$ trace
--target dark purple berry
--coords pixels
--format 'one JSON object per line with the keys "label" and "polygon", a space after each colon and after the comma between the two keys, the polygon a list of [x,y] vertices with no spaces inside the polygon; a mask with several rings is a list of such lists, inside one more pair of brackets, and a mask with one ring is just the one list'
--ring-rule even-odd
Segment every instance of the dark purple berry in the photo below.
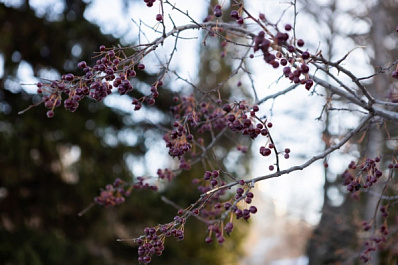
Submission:
{"label": "dark purple berry", "polygon": [[87,63],[84,61],[82,61],[78,63],[78,67],[82,69],[86,68],[87,67]]}
{"label": "dark purple berry", "polygon": [[310,58],[310,55],[308,51],[304,51],[302,54],[302,58],[305,60]]}
{"label": "dark purple berry", "polygon": [[255,214],[257,212],[257,208],[254,206],[250,206],[249,211],[251,212],[249,213]]}
{"label": "dark purple berry", "polygon": [[214,16],[217,17],[221,17],[222,15],[222,13],[221,6],[217,4],[214,8]]}
{"label": "dark purple berry", "polygon": [[223,110],[226,112],[230,112],[232,109],[230,105],[228,104],[226,104],[223,106]]}
{"label": "dark purple berry", "polygon": [[313,86],[313,81],[311,79],[307,79],[309,80],[306,80],[305,88],[308,90]]}
{"label": "dark purple berry", "polygon": [[297,45],[300,47],[304,46],[305,43],[304,42],[302,39],[300,39],[297,41]]}
{"label": "dark purple berry", "polygon": [[161,20],[162,22],[163,18],[162,14],[157,14],[156,16],[156,20],[160,22]]}
{"label": "dark purple berry", "polygon": [[304,64],[302,64],[300,68],[301,68],[301,72],[304,73],[304,74],[309,72],[309,68],[308,65]]}
{"label": "dark purple berry", "polygon": [[232,10],[230,14],[231,17],[237,19],[239,18],[239,14],[237,10]]}
{"label": "dark purple berry", "polygon": [[224,228],[227,233],[230,234],[232,232],[233,228],[233,223],[229,222],[225,225],[225,227]]}
{"label": "dark purple berry", "polygon": [[290,53],[293,53],[295,50],[294,46],[290,45],[289,44],[288,48],[287,48]]}
{"label": "dark purple berry", "polygon": [[270,149],[263,146],[260,148],[260,154],[264,156],[269,156],[271,154],[271,150]]}
{"label": "dark purple berry", "polygon": [[48,110],[46,114],[48,118],[52,118],[54,115],[54,111],[53,110],[49,110],[49,112]]}

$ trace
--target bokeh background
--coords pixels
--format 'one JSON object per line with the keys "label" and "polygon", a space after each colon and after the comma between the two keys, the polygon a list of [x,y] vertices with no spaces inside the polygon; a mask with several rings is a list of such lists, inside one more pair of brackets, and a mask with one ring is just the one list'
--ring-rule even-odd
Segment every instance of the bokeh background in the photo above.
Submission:
{"label": "bokeh background", "polygon": [[[0,264],[137,264],[137,247],[129,241],[117,242],[117,238],[132,238],[142,234],[143,228],[172,220],[177,210],[160,199],[162,195],[184,208],[196,200],[198,194],[190,189],[191,179],[203,176],[203,168],[198,166],[188,174],[184,172],[171,184],[167,184],[157,193],[137,190],[123,205],[113,208],[94,207],[81,217],[77,214],[90,205],[101,188],[119,178],[128,181],[138,176],[155,174],[156,170],[176,163],[167,157],[162,138],[163,131],[157,126],[170,127],[171,117],[169,111],[172,97],[178,93],[187,94],[194,92],[187,84],[173,78],[162,88],[159,104],[136,113],[132,112],[131,97],[115,95],[100,103],[89,100],[82,101],[78,110],[72,114],[60,108],[53,119],[47,119],[43,106],[33,108],[19,116],[18,112],[39,101],[33,84],[41,79],[58,79],[62,73],[80,73],[76,66],[79,61],[94,62],[93,53],[99,46],[130,45],[152,39],[158,34],[151,29],[159,27],[154,19],[159,7],[147,8],[142,0],[67,0],[59,1],[19,0],[0,0]],[[163,255],[154,259],[153,264],[334,264],[343,260],[354,261],[361,249],[361,221],[372,215],[375,198],[364,196],[357,202],[347,195],[339,177],[350,160],[364,155],[373,157],[396,147],[394,135],[380,130],[373,130],[334,155],[302,172],[267,181],[256,186],[255,204],[260,211],[249,223],[237,222],[237,231],[221,246],[204,244],[208,227],[194,218],[187,223],[185,241],[168,240]],[[344,62],[357,76],[366,76],[397,58],[398,39],[395,30],[398,4],[395,0],[379,1],[299,0],[297,4],[297,35],[304,39],[311,54],[321,51],[326,58],[336,61],[357,46]],[[359,121],[356,112],[322,112],[323,106],[333,97],[318,87],[312,93],[295,92],[262,107],[262,111],[273,122],[277,144],[292,148],[292,158],[281,164],[284,168],[301,163],[329,146]],[[189,34],[185,37],[198,39],[180,43],[172,68],[206,91],[229,76],[235,63],[233,59],[222,59],[219,55],[223,51],[217,39],[209,40],[208,45],[202,46],[200,33]],[[268,163],[249,154],[245,156],[236,151],[235,140],[225,139],[218,151],[223,165],[236,175],[246,178],[267,174]],[[269,69],[259,57],[248,63],[260,98],[286,87],[277,70]],[[291,2],[246,0],[245,4],[253,14],[264,13],[271,22],[292,23],[294,15]],[[139,73],[132,96],[140,97],[156,79],[156,58],[148,58],[146,72]],[[249,80],[242,75],[230,80],[231,90],[223,91],[225,97],[233,99],[252,97]],[[387,73],[366,83],[373,93],[384,99],[397,89]],[[195,1],[196,8],[189,13],[201,22],[219,1]],[[387,265],[396,254],[397,246],[392,243],[376,260]],[[262,142],[238,139],[256,154]],[[226,21],[234,1],[222,1]],[[189,23],[189,19],[174,12],[172,16],[175,23]],[[192,7],[191,1],[176,1],[183,11]],[[343,109],[346,103],[335,98],[334,107]],[[160,58],[170,53],[159,51]],[[236,90],[238,80],[243,86]],[[165,50],[173,45],[165,43]]]}

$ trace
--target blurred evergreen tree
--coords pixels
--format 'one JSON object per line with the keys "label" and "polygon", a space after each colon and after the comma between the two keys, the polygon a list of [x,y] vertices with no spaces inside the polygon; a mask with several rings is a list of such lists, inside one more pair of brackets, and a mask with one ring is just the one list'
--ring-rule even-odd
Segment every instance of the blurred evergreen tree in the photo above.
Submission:
{"label": "blurred evergreen tree", "polygon": [[[76,63],[81,60],[89,61],[93,53],[102,44],[109,47],[118,43],[114,37],[102,34],[99,28],[85,19],[83,15],[87,2],[80,0],[65,0],[65,10],[53,21],[49,20],[50,11],[39,18],[26,0],[20,6],[9,7],[0,2],[0,52],[4,59],[4,73],[1,78],[0,103],[0,209],[0,264],[137,264],[137,246],[128,242],[117,242],[116,238],[130,238],[141,235],[144,227],[172,220],[177,210],[165,205],[160,199],[163,193],[177,204],[185,207],[198,197],[186,188],[192,179],[203,177],[203,168],[198,166],[197,176],[182,174],[170,185],[171,189],[164,192],[135,191],[125,204],[115,208],[105,208],[95,207],[80,218],[78,213],[92,202],[101,187],[113,182],[116,177],[128,181],[133,178],[125,159],[130,153],[137,157],[144,155],[147,149],[144,131],[150,130],[162,137],[156,127],[144,122],[136,123],[131,121],[130,114],[106,107],[101,103],[85,100],[80,103],[79,110],[72,114],[60,109],[52,120],[47,119],[42,106],[30,110],[21,115],[16,114],[39,99],[20,91],[17,70],[23,60],[31,65],[36,76],[46,76],[46,71],[53,70],[59,73],[76,72]],[[160,264],[234,264],[241,253],[238,248],[239,232],[222,247],[204,244],[207,227],[196,220],[190,220],[185,229],[186,237],[182,243],[169,238],[162,256],[155,259]],[[172,97],[165,87],[159,100],[161,110],[165,115],[162,126],[170,126],[169,111]],[[128,132],[138,139],[129,145],[119,137],[121,132]],[[141,72],[139,79],[150,84],[156,79],[150,75]],[[79,46],[80,54],[71,51]],[[232,143],[226,143],[226,148],[233,148]],[[133,96],[138,96],[139,92],[135,90]],[[112,136],[115,142],[107,141]]]}

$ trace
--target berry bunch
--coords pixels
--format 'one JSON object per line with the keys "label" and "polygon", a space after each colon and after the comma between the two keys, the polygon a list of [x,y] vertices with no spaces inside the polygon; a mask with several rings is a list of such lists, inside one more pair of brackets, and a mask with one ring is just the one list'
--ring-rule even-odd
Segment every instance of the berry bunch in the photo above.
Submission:
{"label": "berry bunch", "polygon": [[146,264],[150,263],[153,255],[160,256],[164,249],[164,244],[165,238],[172,236],[179,240],[184,240],[184,231],[183,226],[186,219],[176,216],[175,221],[167,224],[161,225],[156,226],[151,228],[147,227],[144,230],[144,235],[134,240],[139,245],[138,250],[138,260],[140,264]]}
{"label": "berry bunch", "polygon": [[122,188],[124,182],[118,178],[118,179],[115,180],[113,184],[107,184],[105,190],[101,191],[99,196],[95,197],[94,200],[97,204],[104,206],[113,206],[121,204],[125,201],[125,196],[129,196],[131,193],[131,188],[127,190],[125,190],[123,186]]}
{"label": "berry bunch", "polygon": [[[225,240],[224,233],[223,235],[224,230],[220,228],[220,227],[217,223],[215,224],[209,225],[208,228],[209,233],[208,237],[205,238],[205,242],[209,244],[213,242],[212,235],[214,234],[219,244],[222,244]],[[233,226],[231,228],[232,223],[227,223],[230,224],[229,227],[230,232],[226,232],[228,233],[232,232]]]}
{"label": "berry bunch", "polygon": [[[300,50],[296,49],[293,45],[288,43],[289,39],[289,34],[287,33],[279,32],[270,39],[266,38],[266,34],[264,31],[260,31],[254,39],[253,52],[261,51],[265,62],[273,66],[273,68],[277,68],[281,65],[284,66],[283,71],[284,76],[296,84],[303,84],[308,91],[313,85],[313,81],[308,76],[309,70],[308,63],[311,57],[310,53],[306,51],[301,52],[301,56],[299,56]],[[297,42],[297,46],[301,47],[304,46],[304,41],[300,38]],[[290,31],[293,27],[289,24],[285,25],[285,31]],[[287,52],[281,53],[282,47],[286,47]],[[289,62],[291,66],[286,66]],[[255,56],[251,56],[252,59]]]}
{"label": "berry bunch", "polygon": [[[140,190],[145,189],[149,189],[155,191],[159,190],[157,186],[149,184],[148,181],[151,177],[137,177],[135,183],[127,183],[118,178],[111,184],[106,185],[105,189],[100,191],[100,195],[94,198],[95,203],[102,206],[115,206],[120,204],[124,202],[126,197],[130,196],[133,189]],[[163,174],[167,174],[171,179],[172,172],[166,169]],[[158,177],[161,178],[161,175]]]}
{"label": "berry bunch", "polygon": [[[379,181],[380,177],[382,177],[383,173],[379,168],[380,157],[373,158],[375,159],[367,158],[364,163],[358,165],[352,160],[348,166],[348,168],[342,175],[343,181],[343,185],[347,187],[347,191],[352,192],[358,191],[362,188],[368,188]],[[391,163],[388,167],[391,169],[395,167]]]}
{"label": "berry bunch", "polygon": [[[255,139],[260,135],[267,137],[269,142],[268,146],[260,146],[259,153],[263,156],[267,156],[271,155],[273,149],[276,151],[274,144],[270,135],[269,129],[274,125],[270,122],[262,121],[256,115],[260,108],[256,105],[250,108],[245,102],[239,102],[232,104],[225,104],[222,109],[226,112],[225,116],[227,121],[227,125],[229,129],[236,132],[240,132],[244,135],[248,135],[251,139]],[[290,157],[290,149],[286,148],[284,151],[284,158],[287,159]],[[272,171],[274,168],[273,164],[268,167]],[[246,115],[250,112],[250,116]]]}
{"label": "berry bunch", "polygon": [[169,152],[168,152],[170,156],[175,157],[181,158],[184,154],[192,148],[193,135],[188,133],[188,130],[182,125],[175,121],[173,125],[176,129],[175,130],[171,130],[171,131],[164,135],[163,140],[164,139],[166,143],[166,147],[169,148]]}
{"label": "berry bunch", "polygon": [[[218,131],[226,127],[226,121],[223,112],[218,104],[213,102],[203,102],[197,103],[193,95],[188,96],[184,96],[180,98],[174,98],[174,100],[177,104],[171,108],[171,110],[175,120],[173,123],[173,129],[166,133],[163,137],[166,143],[166,147],[169,148],[169,156],[181,158],[190,151],[192,156],[197,155],[191,151],[195,145],[203,145],[203,139],[199,138],[195,141],[194,137],[189,131],[194,130],[200,134],[210,131],[214,132],[214,130]],[[186,168],[187,162],[181,167]]]}
{"label": "berry bunch", "polygon": [[[131,64],[127,64],[121,56],[126,56],[117,48],[108,49],[101,44],[99,54],[101,58],[96,60],[95,65],[91,67],[84,61],[79,62],[77,66],[85,73],[83,76],[76,76],[70,73],[62,75],[61,81],[53,81],[49,83],[38,82],[36,85],[38,94],[43,94],[43,101],[45,105],[49,110],[46,116],[53,117],[55,108],[61,105],[62,95],[68,96],[64,101],[64,107],[69,111],[73,112],[78,108],[80,100],[87,96],[97,101],[101,101],[107,96],[111,94],[113,89],[117,89],[118,93],[122,95],[129,93],[134,89],[130,79],[136,77],[135,64],[139,70],[145,70],[145,65],[141,63]],[[162,81],[158,81],[151,88],[151,94],[138,100],[132,100],[135,106],[135,110],[139,110],[142,106],[144,100],[150,105],[155,104],[155,98],[159,96],[157,87],[162,85]]]}
{"label": "berry bunch", "polygon": [[[214,235],[218,243],[221,244],[225,241],[224,232],[228,234],[232,233],[234,227],[232,221],[233,215],[238,219],[243,218],[241,219],[248,220],[252,214],[256,214],[258,208],[252,205],[247,209],[247,205],[251,204],[254,194],[250,191],[250,187],[246,185],[242,179],[239,183],[244,186],[236,189],[235,197],[223,203],[218,202],[214,204],[214,208],[218,210],[218,214],[222,214],[221,216],[216,222],[209,225],[208,228],[209,233],[205,240],[206,243],[212,243],[213,241],[212,235]],[[206,171],[204,178],[207,179],[211,179],[214,172]],[[242,210],[237,206],[240,201],[244,201],[246,207]],[[224,225],[223,219],[230,214],[230,218],[228,222]]]}
{"label": "berry bunch", "polygon": [[[363,262],[367,262],[371,260],[371,252],[376,251],[376,250],[378,246],[380,247],[382,243],[386,243],[387,241],[387,237],[390,233],[387,226],[388,208],[388,206],[382,206],[381,205],[380,210],[381,215],[384,220],[384,221],[380,227],[375,231],[374,235],[364,242],[364,246],[365,248],[363,252],[361,253],[360,257]],[[363,229],[364,231],[368,231],[370,230],[372,226],[372,222],[364,221],[362,223]]]}
{"label": "berry bunch", "polygon": [[236,19],[237,23],[239,24],[243,24],[244,23],[244,19],[241,15],[240,17],[239,11],[236,10],[232,10],[230,14],[231,17]]}
{"label": "berry bunch", "polygon": [[159,190],[157,189],[159,188],[155,185],[152,185],[148,183],[148,180],[153,179],[150,177],[138,177],[135,179],[139,182],[136,182],[132,185],[133,189],[141,190],[144,189],[149,189],[155,191]]}
{"label": "berry bunch", "polygon": [[171,170],[167,168],[165,169],[159,169],[157,170],[157,174],[160,180],[161,179],[168,179],[166,180],[171,181],[175,176],[174,172]]}
{"label": "berry bunch", "polygon": [[[235,103],[231,105],[229,104],[225,104],[222,109],[226,112],[226,116],[227,124],[228,128],[233,131],[238,131],[242,133],[242,135],[248,135],[252,139],[254,139],[261,134],[261,135],[266,136],[268,135],[268,131],[264,123],[254,123],[257,119],[256,114],[259,110],[259,106],[255,105],[251,108],[244,102],[238,102],[240,103]],[[250,112],[250,117],[245,113]]]}
{"label": "berry bunch", "polygon": [[[223,213],[222,204],[220,201],[222,197],[226,195],[226,189],[220,189],[211,196],[207,197],[201,207],[194,212],[202,217],[211,220],[215,220]],[[203,177],[203,182],[202,180],[203,185],[198,185],[198,190],[200,193],[204,194],[215,188],[225,185],[226,183],[220,176],[220,170],[214,170],[212,171],[206,171]],[[202,181],[199,180],[194,182],[198,183]]]}
{"label": "berry bunch", "polygon": [[244,184],[244,181],[242,180],[240,182],[241,185],[245,185],[243,188],[242,187],[240,187],[236,189],[236,193],[234,199],[235,202],[233,204],[231,208],[232,211],[235,215],[237,219],[242,218],[246,220],[248,220],[250,218],[250,214],[255,214],[257,212],[257,209],[256,206],[251,206],[247,209],[246,207],[245,209],[242,210],[240,208],[237,207],[237,203],[241,201],[244,201],[247,206],[247,205],[252,203],[252,201],[254,197],[254,194],[252,192],[250,192],[250,187],[247,187],[246,191],[244,188],[245,188],[246,185]]}

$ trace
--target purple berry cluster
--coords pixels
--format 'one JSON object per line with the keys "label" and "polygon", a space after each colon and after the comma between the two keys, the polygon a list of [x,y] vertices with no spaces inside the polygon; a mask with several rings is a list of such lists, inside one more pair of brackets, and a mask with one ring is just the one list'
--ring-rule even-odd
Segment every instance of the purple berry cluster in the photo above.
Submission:
{"label": "purple berry cluster", "polygon": [[159,188],[155,185],[152,185],[148,183],[148,180],[153,179],[150,177],[138,177],[136,178],[137,182],[135,182],[132,186],[133,189],[140,190],[145,189],[149,189],[153,191],[157,191],[158,189]]}
{"label": "purple berry cluster", "polygon": [[100,191],[100,195],[94,198],[95,203],[102,206],[115,206],[121,204],[125,201],[125,197],[130,196],[133,189],[138,190],[149,189],[155,191],[159,190],[157,186],[149,184],[147,180],[150,178],[143,177],[137,177],[135,183],[127,183],[118,178],[111,184],[106,185],[105,189]]}
{"label": "purple berry cluster", "polygon": [[[387,238],[390,233],[387,226],[388,208],[387,204],[386,206],[381,206],[379,210],[381,215],[384,220],[384,221],[380,226],[373,234],[369,239],[364,242],[364,251],[361,253],[360,258],[363,262],[367,262],[371,260],[371,252],[376,251],[377,248],[381,248],[383,243],[387,242],[388,238]],[[369,231],[372,227],[372,222],[364,221],[363,220],[362,225],[364,231]]]}
{"label": "purple berry cluster", "polygon": [[[202,205],[201,209],[195,209],[195,214],[199,214],[200,216],[209,220],[214,220],[218,218],[224,211],[222,207],[221,199],[226,195],[226,189],[220,189],[211,196],[207,198],[203,205]],[[227,183],[221,178],[219,170],[214,170],[212,171],[207,171],[205,172],[202,180],[195,180],[194,183],[202,183],[197,188],[200,193],[203,194],[210,191],[215,188],[222,186]]]}
{"label": "purple berry cluster", "polygon": [[164,180],[162,179],[167,179],[168,181],[172,181],[170,180],[174,179],[175,175],[173,171],[167,168],[165,169],[158,169],[157,172],[158,178]]}
{"label": "purple berry cluster", "polygon": [[228,104],[223,105],[223,109],[226,113],[226,118],[227,122],[226,124],[231,131],[241,132],[243,136],[244,135],[248,135],[251,139],[255,139],[258,135],[268,136],[268,131],[267,126],[263,123],[256,123],[257,119],[256,114],[259,110],[259,106],[255,105],[251,108],[244,102],[238,102],[240,103]]}
{"label": "purple berry cluster", "polygon": [[[227,125],[230,130],[236,132],[240,132],[244,135],[248,135],[252,139],[254,139],[261,135],[269,138],[270,143],[266,146],[261,146],[259,151],[262,156],[268,156],[272,154],[272,149],[276,150],[271,138],[269,134],[269,129],[273,127],[273,122],[263,122],[255,115],[259,110],[259,106],[255,105],[251,108],[243,102],[231,104],[225,104],[222,109],[226,112],[225,117],[227,121],[226,125]],[[287,159],[290,157],[290,149],[286,148],[284,151],[284,158]],[[273,170],[273,166],[270,166],[270,170]]]}
{"label": "purple berry cluster", "polygon": [[[171,110],[175,120],[172,125],[173,129],[164,134],[163,138],[166,143],[166,147],[169,148],[169,155],[173,157],[178,157],[181,161],[188,152],[193,156],[197,155],[192,152],[194,145],[203,145],[203,138],[198,138],[195,142],[195,137],[189,132],[193,130],[200,134],[210,131],[218,131],[226,127],[226,121],[223,112],[220,107],[212,102],[197,102],[192,94],[191,96],[184,96],[180,98],[175,97],[174,100],[177,104],[171,108]],[[187,160],[182,160],[186,163],[180,163],[180,168],[185,169],[190,168]]]}
{"label": "purple berry cluster", "polygon": [[173,236],[178,240],[184,240],[184,231],[183,227],[185,222],[184,218],[176,216],[175,221],[170,223],[149,228],[147,226],[144,230],[144,235],[134,240],[139,245],[138,250],[138,260],[140,264],[147,264],[151,262],[153,254],[154,255],[160,256],[165,248],[164,245],[165,238]]}
{"label": "purple berry cluster", "polygon": [[169,152],[168,152],[170,156],[175,157],[181,158],[184,154],[192,148],[193,135],[188,133],[188,130],[182,125],[178,122],[173,122],[173,126],[175,129],[164,135],[163,139],[164,139],[166,143],[166,147],[169,148]]}
{"label": "purple berry cluster", "polygon": [[[347,191],[354,192],[358,191],[362,188],[366,189],[370,187],[374,184],[378,182],[378,180],[382,177],[383,173],[379,168],[380,157],[377,157],[373,159],[367,158],[365,162],[361,164],[357,164],[352,160],[348,166],[348,168],[342,175],[343,181],[343,185],[347,187]],[[388,167],[391,169],[395,167],[391,163]]]}
{"label": "purple berry cluster", "polygon": [[[248,190],[250,190],[248,187],[245,192],[244,187],[239,187],[236,189],[236,193],[234,198],[235,202],[231,209],[232,211],[235,215],[237,219],[244,218],[242,219],[247,220],[249,219],[251,214],[255,214],[257,211],[257,207],[252,205],[249,208],[241,209],[236,206],[238,201],[244,201],[246,205],[246,206],[252,203],[253,197],[254,199],[254,194]],[[241,181],[241,185],[245,182]]]}
{"label": "purple berry cluster", "polygon": [[[273,68],[277,68],[281,65],[284,66],[283,71],[284,76],[294,83],[304,85],[308,91],[313,85],[313,81],[308,76],[309,70],[308,63],[311,59],[311,54],[307,51],[301,51],[291,44],[289,44],[289,34],[287,33],[279,32],[274,36],[267,38],[265,31],[260,31],[254,39],[253,52],[261,51],[265,62],[273,66]],[[302,47],[306,43],[300,38],[297,42],[297,46]],[[293,27],[289,24],[285,25],[285,31],[290,31]],[[281,52],[282,47],[286,47],[286,52]],[[252,59],[254,56],[250,56]],[[287,66],[289,62],[290,66]],[[277,52],[273,51],[277,50]]]}
{"label": "purple berry cluster", "polygon": [[[73,112],[78,108],[80,100],[87,96],[97,101],[101,101],[107,96],[111,94],[114,89],[121,95],[127,94],[133,90],[133,86],[130,79],[136,77],[135,65],[138,70],[145,70],[145,65],[138,62],[135,64],[127,64],[120,55],[124,54],[115,48],[108,49],[102,44],[99,49],[99,55],[101,58],[96,60],[95,65],[91,67],[84,61],[79,62],[77,66],[85,73],[83,76],[76,76],[70,73],[62,75],[61,81],[53,81],[49,83],[44,83],[40,82],[36,84],[38,93],[43,95],[43,102],[48,109],[47,116],[51,118],[54,116],[54,109],[61,105],[62,97],[64,94],[67,98],[63,102],[64,107],[69,111]],[[151,105],[155,104],[155,98],[159,96],[157,87],[162,85],[162,81],[157,81],[151,88],[151,94],[138,100],[134,98],[135,111],[141,108],[144,101]]]}
{"label": "purple berry cluster", "polygon": [[[206,171],[203,178],[206,181],[210,181],[210,186],[213,188],[220,184],[219,177],[219,172],[218,170],[214,170],[212,171]],[[226,184],[224,183],[226,182],[221,182],[222,185]]]}
{"label": "purple berry cluster", "polygon": [[[232,233],[234,226],[232,221],[234,216],[238,219],[243,218],[241,219],[247,220],[250,218],[251,214],[255,214],[257,211],[257,207],[252,205],[248,207],[252,202],[254,195],[247,186],[243,180],[238,182],[243,186],[237,188],[236,192],[235,197],[230,200],[223,203],[218,202],[214,204],[214,207],[219,210],[219,214],[222,213],[222,217],[215,222],[208,226],[209,235],[205,238],[205,242],[209,244],[213,242],[213,235],[218,243],[221,244],[225,241],[224,232],[228,235]],[[204,178],[207,179],[211,178],[212,172],[206,171]],[[244,202],[245,207],[242,209],[237,206],[240,201]],[[229,221],[228,220],[224,226],[223,218],[229,215],[230,216]]]}
{"label": "purple berry cluster", "polygon": [[[213,240],[212,236],[214,235],[218,243],[221,244],[225,241],[224,232],[223,234],[224,230],[216,223],[208,226],[208,230],[209,234],[205,239],[205,242],[209,244],[213,242]],[[233,228],[233,227],[232,223],[230,223],[226,224],[229,226],[228,229],[231,233]],[[227,224],[231,224],[229,225]],[[228,233],[227,231],[226,232]]]}
{"label": "purple berry cluster", "polygon": [[237,23],[239,24],[243,24],[244,22],[244,18],[240,15],[238,10],[232,10],[230,14],[231,17],[235,19],[236,19]]}
{"label": "purple berry cluster", "polygon": [[121,179],[117,178],[114,182],[113,184],[107,184],[105,190],[101,191],[99,196],[95,197],[94,200],[97,204],[104,206],[114,206],[122,204],[125,200],[125,196],[129,196],[131,193],[131,189],[125,190],[123,186],[123,182],[124,183]]}

